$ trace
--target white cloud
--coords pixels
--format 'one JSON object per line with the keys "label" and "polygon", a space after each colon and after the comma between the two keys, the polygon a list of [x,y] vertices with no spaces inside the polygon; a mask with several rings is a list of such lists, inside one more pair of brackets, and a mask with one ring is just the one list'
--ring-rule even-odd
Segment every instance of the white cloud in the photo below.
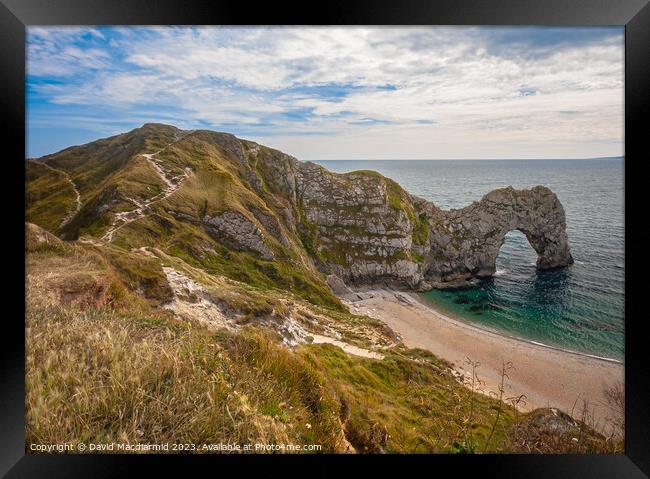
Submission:
{"label": "white cloud", "polygon": [[[136,105],[164,106],[180,110],[189,124],[193,120],[214,125],[240,125],[255,138],[265,139],[305,159],[332,157],[439,157],[528,156],[554,151],[561,156],[599,156],[622,153],[623,98],[623,43],[620,35],[585,43],[540,47],[536,55],[534,43],[525,55],[520,48],[492,48],[493,39],[480,28],[324,28],[209,28],[158,28],[113,30],[113,36],[96,29],[30,29],[29,72],[33,77],[48,76],[72,79],[57,85],[36,85],[34,89],[55,104],[97,105],[132,110]],[[89,47],[81,48],[78,40],[85,35],[93,39]],[[332,87],[343,94],[331,93]]]}
{"label": "white cloud", "polygon": [[74,43],[87,35],[96,39],[104,39],[104,34],[94,28],[64,27],[29,27],[28,32],[27,69],[28,75],[39,76],[54,76],[65,77],[76,74],[85,70],[106,68],[110,66],[109,57],[109,52],[100,48],[81,48]]}

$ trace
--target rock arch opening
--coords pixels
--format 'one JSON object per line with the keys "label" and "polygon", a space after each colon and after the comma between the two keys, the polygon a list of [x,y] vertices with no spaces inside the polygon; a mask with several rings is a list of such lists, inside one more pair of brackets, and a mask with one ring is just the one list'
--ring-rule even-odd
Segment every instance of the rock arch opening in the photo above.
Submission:
{"label": "rock arch opening", "polygon": [[514,270],[530,272],[535,272],[537,260],[539,255],[528,239],[525,233],[517,229],[509,231],[505,234],[495,262],[496,266],[495,276],[500,276]]}

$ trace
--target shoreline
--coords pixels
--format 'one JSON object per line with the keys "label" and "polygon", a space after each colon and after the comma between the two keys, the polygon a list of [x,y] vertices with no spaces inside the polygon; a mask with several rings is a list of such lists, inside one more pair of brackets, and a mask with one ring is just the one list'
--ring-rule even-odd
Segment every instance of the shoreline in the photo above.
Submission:
{"label": "shoreline", "polygon": [[349,295],[342,299],[354,313],[367,315],[383,322],[397,334],[405,346],[424,349],[449,362],[457,375],[467,377],[471,370],[466,361],[470,359],[480,364],[476,372],[481,381],[481,393],[498,396],[502,366],[511,362],[514,368],[509,370],[503,398],[517,397],[525,394],[525,404],[520,403],[517,408],[524,413],[542,407],[554,407],[562,410],[578,419],[586,411],[592,424],[604,428],[616,415],[608,405],[605,390],[624,383],[624,363],[617,360],[564,349],[484,329],[445,314],[412,292],[396,291],[385,288],[367,287],[354,290],[359,299],[351,299]]}
{"label": "shoreline", "polygon": [[435,314],[454,324],[461,326],[470,328],[486,334],[490,334],[508,339],[525,343],[565,353],[611,363],[625,365],[624,361],[616,359],[564,348],[513,335],[482,327],[471,323],[459,317],[456,317],[447,312],[443,312],[435,307],[432,303],[423,298],[416,293],[408,292],[399,292],[408,296],[430,310]]}

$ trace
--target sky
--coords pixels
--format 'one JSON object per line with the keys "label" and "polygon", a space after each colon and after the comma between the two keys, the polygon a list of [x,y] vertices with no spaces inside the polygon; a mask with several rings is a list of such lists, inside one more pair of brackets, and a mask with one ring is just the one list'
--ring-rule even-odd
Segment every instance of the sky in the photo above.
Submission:
{"label": "sky", "polygon": [[281,150],[303,160],[348,159],[468,159],[587,158],[624,155],[624,27],[93,27],[29,27],[27,35],[27,157],[36,157],[136,128],[147,122],[162,122],[186,129],[208,129],[228,132]]}

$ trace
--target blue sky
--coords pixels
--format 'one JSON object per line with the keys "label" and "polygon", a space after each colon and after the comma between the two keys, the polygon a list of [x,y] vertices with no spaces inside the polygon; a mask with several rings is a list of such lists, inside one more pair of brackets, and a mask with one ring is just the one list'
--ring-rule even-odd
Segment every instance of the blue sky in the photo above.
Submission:
{"label": "blue sky", "polygon": [[623,155],[624,28],[620,27],[543,28],[539,27],[272,27],[45,27],[29,27],[27,69],[27,155],[34,157],[132,129],[146,122],[164,122],[188,129],[204,128],[225,131],[280,149],[303,160],[338,159],[573,158]]}

